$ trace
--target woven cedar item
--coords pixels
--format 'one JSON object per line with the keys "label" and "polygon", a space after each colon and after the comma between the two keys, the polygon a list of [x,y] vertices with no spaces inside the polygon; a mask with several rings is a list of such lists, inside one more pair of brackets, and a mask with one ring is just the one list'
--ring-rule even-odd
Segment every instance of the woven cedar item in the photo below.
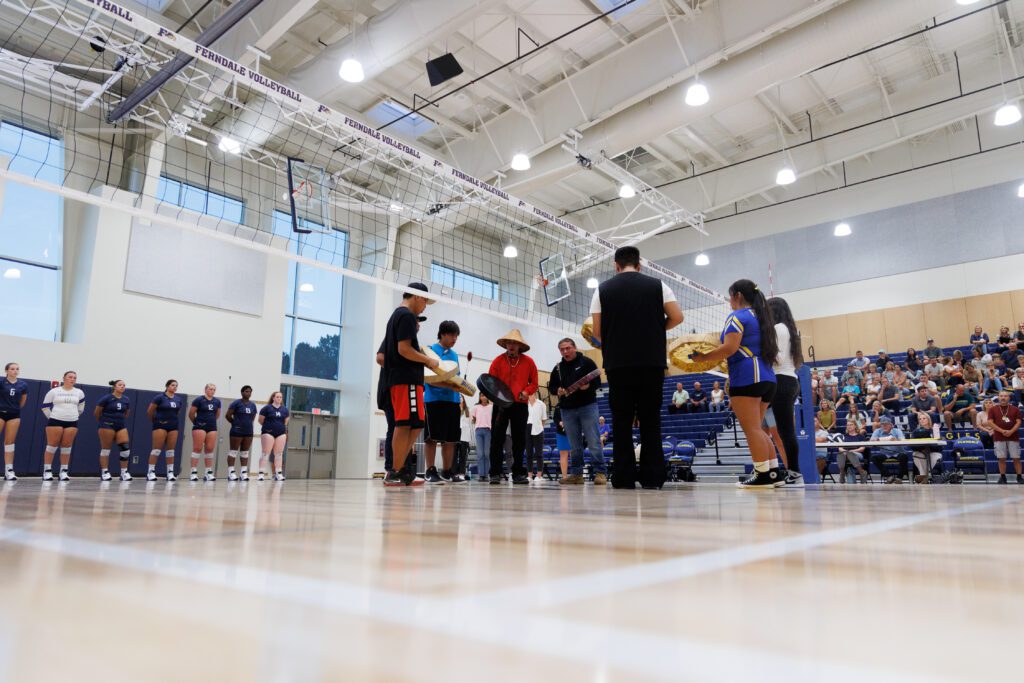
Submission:
{"label": "woven cedar item", "polygon": [[690,360],[689,355],[696,352],[705,353],[712,351],[720,345],[719,337],[713,333],[683,335],[672,340],[668,346],[668,357],[673,366],[684,373],[702,373],[712,371],[727,373],[727,360],[713,361],[696,361]]}

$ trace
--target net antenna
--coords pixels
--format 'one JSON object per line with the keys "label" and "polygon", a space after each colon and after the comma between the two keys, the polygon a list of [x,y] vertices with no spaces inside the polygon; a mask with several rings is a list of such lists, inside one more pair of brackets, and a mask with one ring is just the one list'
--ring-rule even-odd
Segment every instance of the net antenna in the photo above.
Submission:
{"label": "net antenna", "polygon": [[292,232],[300,234],[328,234],[335,227],[332,219],[329,184],[331,179],[324,168],[308,164],[302,158],[288,157],[287,162],[287,180],[288,190],[284,198],[290,205]]}

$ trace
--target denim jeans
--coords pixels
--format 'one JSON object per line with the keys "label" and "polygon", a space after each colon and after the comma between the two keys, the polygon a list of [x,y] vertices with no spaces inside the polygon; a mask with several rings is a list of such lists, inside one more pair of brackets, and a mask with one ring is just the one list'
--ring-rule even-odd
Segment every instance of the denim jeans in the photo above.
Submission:
{"label": "denim jeans", "polygon": [[476,428],[475,433],[477,456],[477,470],[478,478],[488,477],[490,469],[490,462],[491,428]]}
{"label": "denim jeans", "polygon": [[570,443],[571,450],[569,468],[569,473],[574,475],[583,473],[584,465],[584,440],[591,451],[592,465],[594,473],[606,474],[607,470],[599,434],[599,412],[597,402],[571,409],[563,408],[561,414],[565,431]]}
{"label": "denim jeans", "polygon": [[996,391],[1002,391],[1003,385],[1001,381],[998,377],[994,378],[986,377],[983,382],[982,393],[989,393],[989,386],[994,386]]}

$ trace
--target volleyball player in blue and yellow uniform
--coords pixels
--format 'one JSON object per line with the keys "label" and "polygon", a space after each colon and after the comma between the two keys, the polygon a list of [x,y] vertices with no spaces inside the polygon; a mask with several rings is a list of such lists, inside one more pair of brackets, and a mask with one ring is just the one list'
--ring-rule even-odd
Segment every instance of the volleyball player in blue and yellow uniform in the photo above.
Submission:
{"label": "volleyball player in blue and yellow uniform", "polygon": [[693,354],[693,360],[708,361],[728,359],[729,391],[731,407],[746,435],[754,465],[754,471],[750,477],[737,485],[742,488],[773,488],[785,484],[771,437],[761,428],[765,414],[775,392],[776,379],[772,368],[779,353],[772,315],[764,296],[753,281],[743,279],[735,282],[729,287],[730,304],[734,312],[728,317],[720,338],[723,345],[706,354]]}
{"label": "volleyball player in blue and yellow uniform", "polygon": [[99,400],[94,410],[94,415],[98,425],[98,432],[101,448],[100,453],[101,481],[109,481],[111,477],[108,468],[110,453],[115,440],[119,447],[120,475],[121,481],[131,481],[131,476],[128,471],[130,455],[129,438],[126,422],[131,406],[129,398],[124,394],[126,387],[125,382],[119,379],[110,382],[111,392]]}

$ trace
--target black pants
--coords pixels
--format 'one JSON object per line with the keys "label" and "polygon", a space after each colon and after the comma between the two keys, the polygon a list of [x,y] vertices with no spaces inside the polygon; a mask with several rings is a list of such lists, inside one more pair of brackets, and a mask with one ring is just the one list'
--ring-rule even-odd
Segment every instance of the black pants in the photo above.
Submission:
{"label": "black pants", "polygon": [[[612,412],[613,448],[613,485],[617,488],[633,488],[637,480],[644,486],[661,486],[666,478],[666,466],[662,450],[660,411],[662,404],[663,368],[614,368],[607,371],[610,407]],[[632,426],[635,419],[639,420],[641,447],[639,473],[637,469],[632,438]]]}
{"label": "black pants", "polygon": [[543,433],[536,435],[529,435],[527,439],[527,462],[528,468],[531,472],[544,473],[543,449],[544,445],[544,434]]}
{"label": "black pants", "polygon": [[452,471],[453,473],[465,475],[467,467],[468,461],[469,444],[465,441],[460,441],[455,444]]}
{"label": "black pants", "polygon": [[795,428],[794,409],[795,400],[799,393],[799,384],[796,378],[786,375],[776,375],[776,391],[770,405],[775,418],[776,428],[784,446],[788,469],[794,472],[800,472],[799,449]]}
{"label": "black pants", "polygon": [[[898,476],[901,478],[908,476],[908,455],[904,452],[900,452],[895,456],[898,460]],[[871,460],[879,470],[880,474],[884,474],[884,462],[887,458],[886,454],[877,453],[871,456]]]}
{"label": "black pants", "polygon": [[394,411],[390,401],[385,402],[383,408],[387,423],[387,430],[384,455],[385,461],[385,467],[386,471],[390,471],[393,466],[393,446],[392,442],[395,426]]}
{"label": "black pants", "polygon": [[512,460],[512,477],[525,477],[524,455],[527,432],[528,409],[527,404],[518,402],[507,408],[495,408],[492,426],[492,436],[490,456],[490,477],[502,477],[504,458],[503,453],[507,430],[511,422]]}

